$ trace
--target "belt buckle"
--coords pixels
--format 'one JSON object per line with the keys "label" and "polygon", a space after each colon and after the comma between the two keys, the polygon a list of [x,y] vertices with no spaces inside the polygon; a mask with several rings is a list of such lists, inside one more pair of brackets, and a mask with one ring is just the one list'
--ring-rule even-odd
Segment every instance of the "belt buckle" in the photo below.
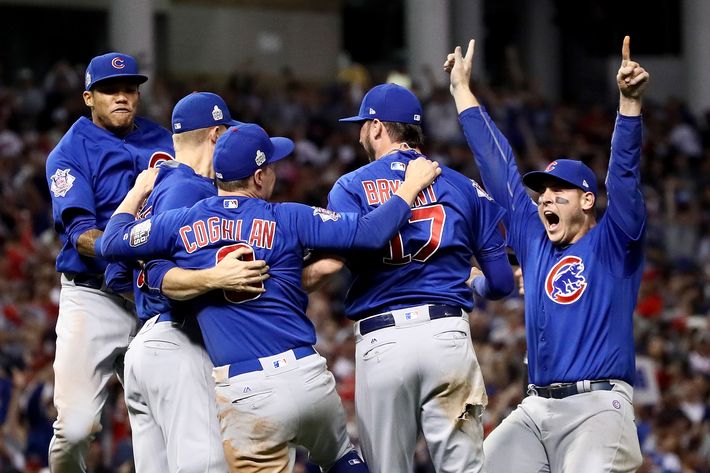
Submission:
{"label": "belt buckle", "polygon": [[531,396],[536,396],[540,395],[538,393],[537,386],[533,384],[529,384],[527,388],[527,394]]}

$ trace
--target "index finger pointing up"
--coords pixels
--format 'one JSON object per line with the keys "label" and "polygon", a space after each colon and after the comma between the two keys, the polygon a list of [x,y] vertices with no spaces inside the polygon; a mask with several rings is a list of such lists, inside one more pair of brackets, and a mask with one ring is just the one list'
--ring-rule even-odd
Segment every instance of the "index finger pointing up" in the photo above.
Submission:
{"label": "index finger pointing up", "polygon": [[475,40],[471,39],[468,46],[465,57],[466,61],[469,62],[471,61],[473,57],[475,44]]}
{"label": "index finger pointing up", "polygon": [[626,63],[630,60],[630,35],[629,37],[628,35],[624,37],[622,48],[622,66],[627,64]]}

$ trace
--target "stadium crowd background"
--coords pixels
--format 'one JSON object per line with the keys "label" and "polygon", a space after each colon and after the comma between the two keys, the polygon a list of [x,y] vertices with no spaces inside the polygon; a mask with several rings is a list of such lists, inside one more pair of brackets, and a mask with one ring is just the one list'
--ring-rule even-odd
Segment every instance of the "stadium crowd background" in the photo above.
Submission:
{"label": "stadium crowd background", "polygon": [[[648,210],[647,262],[635,317],[639,375],[637,423],[645,459],[642,473],[710,473],[710,158],[710,110],[703,116],[692,116],[682,102],[672,99],[664,103],[645,102],[645,136],[642,174]],[[59,285],[53,262],[59,246],[52,227],[50,202],[45,177],[45,157],[76,118],[87,112],[82,100],[84,64],[56,63],[43,78],[26,69],[13,72],[11,81],[0,83],[0,299],[0,473],[45,472],[55,410],[52,405],[53,361]],[[142,113],[167,126],[173,104],[192,89],[220,92],[237,120],[260,123],[273,135],[288,135],[297,142],[294,157],[279,164],[276,200],[290,200],[325,206],[328,191],[339,176],[367,162],[358,142],[358,126],[337,123],[337,118],[352,115],[369,86],[389,78],[352,63],[331,83],[314,84],[300,81],[287,70],[277,77],[264,78],[243,64],[225,82],[199,79],[189,83],[152,76],[149,95],[144,89]],[[494,87],[476,83],[476,90],[515,149],[523,170],[538,168],[561,155],[583,160],[595,170],[600,182],[604,182],[617,97],[612,93],[605,103],[547,102],[522,78]],[[489,431],[523,398],[525,382],[525,342],[522,298],[515,294],[497,303],[479,301],[471,317],[472,334],[491,400],[484,419]],[[349,430],[357,438],[354,416],[354,340],[351,325],[342,315],[342,302],[348,275],[344,273],[310,297],[309,314],[318,329],[318,351],[328,359],[350,417]],[[414,80],[400,74],[397,79],[410,84],[423,102],[427,155],[474,178],[478,176],[459,127],[455,107],[447,89],[428,76]],[[103,418],[103,428],[90,448],[89,473],[132,472],[130,427],[120,384],[114,380]],[[417,452],[417,472],[432,472],[423,442]],[[297,471],[308,470],[301,459]]]}

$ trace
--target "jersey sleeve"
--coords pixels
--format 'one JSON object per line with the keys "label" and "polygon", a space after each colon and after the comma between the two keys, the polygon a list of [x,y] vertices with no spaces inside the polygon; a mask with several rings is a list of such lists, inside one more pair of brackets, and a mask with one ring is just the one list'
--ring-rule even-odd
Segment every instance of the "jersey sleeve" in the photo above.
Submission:
{"label": "jersey sleeve", "polygon": [[102,237],[101,251],[105,258],[124,259],[137,259],[167,257],[173,253],[178,232],[183,218],[187,209],[178,209],[165,212],[150,218],[135,220],[132,214],[124,213],[115,214],[111,217]]}
{"label": "jersey sleeve", "polygon": [[643,261],[642,248],[646,222],[646,211],[644,199],[640,184],[640,160],[642,136],[642,117],[628,117],[618,114],[612,141],[610,161],[606,181],[608,204],[605,214],[600,223],[601,237],[597,250],[601,259],[612,273],[623,276],[633,273]]}
{"label": "jersey sleeve", "polygon": [[505,251],[506,240],[503,236],[503,229],[501,225],[503,219],[506,213],[504,209],[499,205],[477,184],[475,180],[471,180],[472,188],[468,190],[473,194],[470,199],[472,210],[474,214],[471,220],[472,226],[471,231],[475,237],[473,250],[477,260],[481,261]]}
{"label": "jersey sleeve", "polygon": [[356,213],[341,213],[326,209],[315,207],[310,207],[300,204],[281,204],[279,208],[281,214],[285,219],[303,247],[318,249],[379,249],[394,236],[398,229],[406,223],[411,215],[411,210],[408,204],[398,196],[393,196],[383,205],[363,216]]}
{"label": "jersey sleeve", "polygon": [[646,212],[644,198],[641,188],[640,169],[640,161],[642,138],[642,120],[641,116],[633,117],[628,117],[618,114],[612,139],[611,154],[606,183],[608,198],[607,215],[619,230],[623,232],[630,241],[636,241],[641,238],[645,228]]}
{"label": "jersey sleeve", "polygon": [[146,278],[146,283],[151,290],[160,291],[164,277],[171,269],[178,267],[177,264],[172,261],[163,259],[155,259],[149,261],[145,264],[144,271]]}
{"label": "jersey sleeve", "polygon": [[107,265],[104,275],[105,283],[106,286],[113,291],[120,294],[125,293],[131,293],[133,290],[133,264],[128,262],[120,261],[118,262],[112,262]]}
{"label": "jersey sleeve", "polygon": [[335,211],[353,213],[362,213],[362,210],[358,203],[357,196],[347,188],[341,177],[334,185],[328,196],[328,208]]}
{"label": "jersey sleeve", "polygon": [[541,225],[537,216],[537,208],[527,193],[523,185],[510,144],[493,122],[483,107],[472,107],[462,112],[459,117],[467,141],[472,151],[486,189],[497,203],[506,210],[503,222],[508,233],[508,242],[516,252],[524,251],[527,231],[532,228],[538,229]]}
{"label": "jersey sleeve", "polygon": [[94,196],[90,176],[86,174],[85,166],[80,165],[73,156],[69,156],[60,150],[51,154],[46,165],[46,176],[51,196],[55,226],[67,229],[70,223],[67,219],[71,217],[72,212],[66,212],[71,209],[80,209],[95,218],[96,214]]}

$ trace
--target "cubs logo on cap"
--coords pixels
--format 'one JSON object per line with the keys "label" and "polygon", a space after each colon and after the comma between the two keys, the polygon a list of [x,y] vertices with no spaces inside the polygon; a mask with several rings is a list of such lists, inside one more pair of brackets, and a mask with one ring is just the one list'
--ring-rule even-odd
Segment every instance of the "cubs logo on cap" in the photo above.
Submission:
{"label": "cubs logo on cap", "polygon": [[569,159],[557,159],[547,165],[544,171],[535,171],[525,174],[522,179],[524,184],[528,187],[537,192],[543,192],[550,181],[550,177],[587,192],[592,192],[595,196],[598,192],[596,176],[593,171],[581,161]]}
{"label": "cubs logo on cap", "polygon": [[85,90],[90,90],[97,84],[108,79],[114,79],[119,78],[139,84],[146,82],[148,80],[147,76],[140,74],[136,60],[132,56],[116,52],[111,52],[106,54],[94,57],[90,62],[87,68],[85,76]]}
{"label": "cubs logo on cap", "polygon": [[404,87],[394,84],[381,84],[370,89],[364,97],[362,101],[358,115],[356,116],[340,119],[341,122],[359,122],[376,119],[385,122],[395,122],[420,125],[422,117],[422,108],[420,103],[416,96],[410,91]]}

